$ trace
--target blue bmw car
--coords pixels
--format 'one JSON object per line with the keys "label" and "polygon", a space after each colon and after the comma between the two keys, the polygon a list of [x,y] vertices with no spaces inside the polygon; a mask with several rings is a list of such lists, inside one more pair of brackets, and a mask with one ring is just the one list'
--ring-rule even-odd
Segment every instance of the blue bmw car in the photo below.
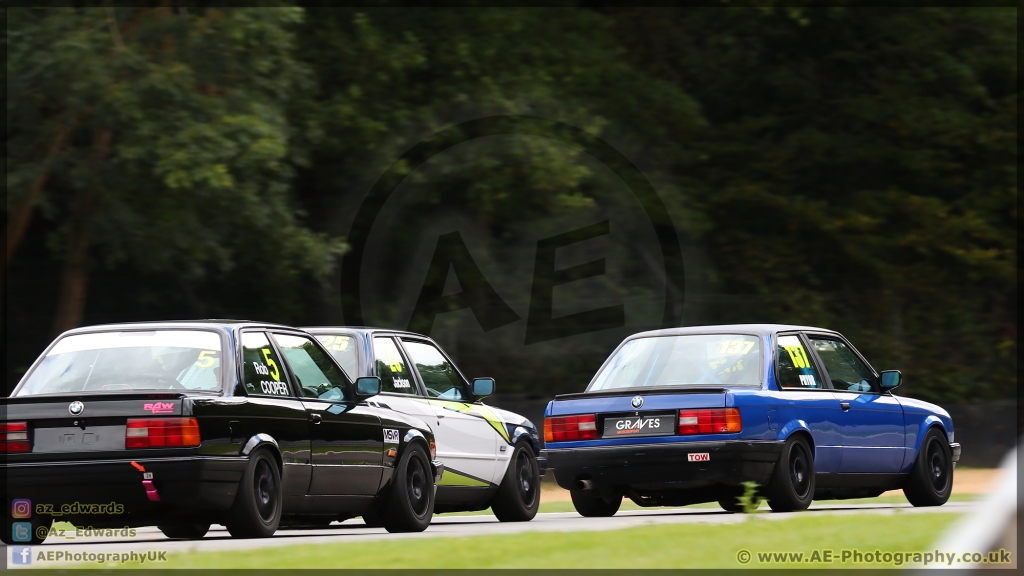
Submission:
{"label": "blue bmw car", "polygon": [[953,470],[960,453],[949,414],[937,405],[892,394],[902,381],[897,370],[876,371],[845,337],[834,331],[819,328],[779,325],[731,325],[670,329],[639,333],[624,340],[605,362],[584,392],[557,396],[545,409],[545,436],[548,465],[560,486],[570,491],[575,508],[583,516],[614,516],[624,496],[641,506],[677,506],[716,501],[727,511],[740,511],[745,482],[754,482],[773,511],[805,510],[813,499],[869,498],[900,487],[914,506],[938,506],[948,501],[953,481]]}

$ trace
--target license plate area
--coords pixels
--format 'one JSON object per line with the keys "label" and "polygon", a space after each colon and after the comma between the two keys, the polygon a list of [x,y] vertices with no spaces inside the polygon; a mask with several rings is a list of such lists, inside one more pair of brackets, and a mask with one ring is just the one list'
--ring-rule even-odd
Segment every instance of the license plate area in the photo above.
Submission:
{"label": "license plate area", "polygon": [[118,426],[91,426],[84,429],[79,427],[41,428],[35,428],[33,432],[34,445],[33,452],[38,453],[61,452],[83,452],[124,450],[125,425]]}
{"label": "license plate area", "polygon": [[638,414],[616,414],[604,416],[602,437],[607,438],[638,437],[660,436],[673,435],[676,431],[676,416],[675,412],[663,413],[646,413],[642,412]]}

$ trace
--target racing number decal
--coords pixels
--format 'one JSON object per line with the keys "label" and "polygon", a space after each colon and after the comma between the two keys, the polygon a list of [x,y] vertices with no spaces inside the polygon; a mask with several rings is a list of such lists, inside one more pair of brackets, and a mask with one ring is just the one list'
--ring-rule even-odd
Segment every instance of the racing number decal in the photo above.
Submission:
{"label": "racing number decal", "polygon": [[725,340],[720,343],[719,354],[740,354],[744,355],[750,352],[750,351],[756,343],[754,341],[734,340]]}
{"label": "racing number decal", "polygon": [[194,366],[201,368],[208,368],[213,366],[217,352],[212,350],[204,350],[200,352]]}
{"label": "racing number decal", "polygon": [[325,347],[331,350],[343,351],[348,348],[351,338],[344,336],[324,336],[321,341]]}
{"label": "racing number decal", "polygon": [[279,368],[275,361],[270,357],[271,351],[267,348],[263,348],[261,351],[267,364],[271,367],[270,374],[274,380],[279,381],[280,379],[280,375]]}
{"label": "racing number decal", "polygon": [[810,364],[803,347],[798,345],[799,346],[785,346],[784,348],[787,352],[796,368],[810,368]]}

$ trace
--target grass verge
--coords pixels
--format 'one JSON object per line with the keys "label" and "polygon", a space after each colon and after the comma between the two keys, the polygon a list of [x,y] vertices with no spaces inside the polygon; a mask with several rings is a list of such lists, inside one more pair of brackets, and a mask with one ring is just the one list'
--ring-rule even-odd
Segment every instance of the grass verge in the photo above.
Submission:
{"label": "grass verge", "polygon": [[[455,538],[405,539],[398,541],[380,541],[274,547],[256,550],[169,555],[168,561],[152,567],[213,569],[220,568],[441,568],[746,568],[897,567],[894,563],[840,562],[842,549],[865,552],[927,551],[946,527],[960,516],[954,513],[904,514],[897,512],[890,515],[864,514],[839,515],[807,514],[783,520],[772,519],[767,515],[751,515],[737,524],[679,524],[647,526],[611,531],[568,533],[535,532]],[[821,549],[833,550],[834,562],[778,562],[759,557],[758,553],[785,552],[803,553],[807,558]],[[749,563],[741,564],[742,551],[749,552]],[[877,529],[884,520],[885,530]],[[517,549],[526,553],[508,553]]]}

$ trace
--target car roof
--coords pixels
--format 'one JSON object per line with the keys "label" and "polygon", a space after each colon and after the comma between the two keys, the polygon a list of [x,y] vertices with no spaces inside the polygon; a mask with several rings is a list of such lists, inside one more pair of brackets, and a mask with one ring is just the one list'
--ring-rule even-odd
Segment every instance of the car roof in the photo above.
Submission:
{"label": "car roof", "polygon": [[358,333],[365,335],[375,332],[384,332],[428,338],[422,334],[399,329],[377,327],[361,326],[355,326],[333,325],[331,326],[306,326],[299,329],[313,334],[318,333],[333,332],[341,330]]}
{"label": "car roof", "polygon": [[102,331],[153,329],[180,328],[211,328],[229,330],[250,327],[270,328],[296,330],[296,328],[280,324],[247,320],[221,319],[202,319],[195,320],[153,321],[104,324],[79,327],[65,332],[65,334],[71,334]]}
{"label": "car roof", "polygon": [[654,330],[634,334],[628,338],[677,335],[708,334],[739,333],[749,333],[761,336],[768,336],[774,333],[792,331],[804,331],[838,333],[833,330],[807,326],[780,324],[733,324],[727,325],[692,326]]}

